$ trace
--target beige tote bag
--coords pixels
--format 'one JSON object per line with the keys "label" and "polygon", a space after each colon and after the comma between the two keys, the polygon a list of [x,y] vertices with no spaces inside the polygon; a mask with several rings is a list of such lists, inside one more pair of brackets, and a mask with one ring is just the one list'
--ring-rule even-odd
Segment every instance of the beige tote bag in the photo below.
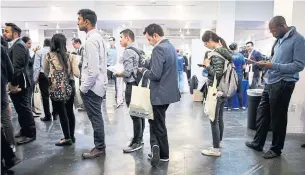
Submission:
{"label": "beige tote bag", "polygon": [[132,90],[131,101],[129,108],[129,114],[132,116],[143,118],[145,118],[153,120],[153,112],[150,97],[149,80],[148,83],[148,88],[140,86],[142,85],[142,78],[138,86],[132,86]]}
{"label": "beige tote bag", "polygon": [[208,87],[208,91],[207,95],[206,100],[204,103],[204,112],[209,118],[212,122],[215,120],[215,116],[217,100],[217,87],[216,89],[217,84],[216,75],[214,77],[213,85]]}
{"label": "beige tote bag", "polygon": [[42,105],[41,94],[40,89],[38,83],[36,86],[35,84],[33,99],[34,97],[34,103],[35,111],[33,111],[37,114],[40,114],[42,110]]}

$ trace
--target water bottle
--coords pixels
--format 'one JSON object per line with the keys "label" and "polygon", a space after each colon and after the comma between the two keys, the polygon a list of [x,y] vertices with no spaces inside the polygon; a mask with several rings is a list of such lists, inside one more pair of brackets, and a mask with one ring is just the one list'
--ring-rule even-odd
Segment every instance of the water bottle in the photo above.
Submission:
{"label": "water bottle", "polygon": [[204,77],[208,77],[208,73],[206,69],[204,68],[203,67],[202,76]]}

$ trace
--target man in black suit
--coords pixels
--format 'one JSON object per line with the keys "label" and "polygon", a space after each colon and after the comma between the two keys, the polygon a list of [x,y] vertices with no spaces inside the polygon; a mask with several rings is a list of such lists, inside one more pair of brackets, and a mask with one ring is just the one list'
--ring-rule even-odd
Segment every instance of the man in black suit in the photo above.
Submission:
{"label": "man in black suit", "polygon": [[26,46],[24,42],[20,39],[21,29],[13,23],[5,23],[6,26],[4,32],[5,39],[8,41],[9,48],[8,52],[9,56],[12,61],[14,69],[14,72],[11,83],[9,83],[9,92],[15,108],[18,115],[18,120],[21,128],[19,133],[15,137],[20,139],[17,142],[18,145],[28,143],[36,139],[36,131],[35,124],[33,116],[31,109],[31,84],[32,82],[29,75],[28,67],[30,55],[29,56],[29,51]]}
{"label": "man in black suit", "polygon": [[169,162],[169,147],[168,142],[167,129],[165,123],[165,117],[166,111],[171,103],[174,103],[180,101],[180,93],[178,88],[177,65],[177,55],[176,50],[169,40],[164,38],[164,34],[163,30],[160,25],[155,24],[151,24],[147,27],[146,27],[143,33],[148,41],[150,45],[154,46],[152,51],[151,62],[149,69],[139,68],[139,72],[143,72],[143,77],[150,79],[150,93],[151,103],[153,108],[154,120],[149,120],[150,126],[150,134],[151,154],[148,155],[148,158],[151,159],[151,166],[157,166],[160,161],[165,162]]}

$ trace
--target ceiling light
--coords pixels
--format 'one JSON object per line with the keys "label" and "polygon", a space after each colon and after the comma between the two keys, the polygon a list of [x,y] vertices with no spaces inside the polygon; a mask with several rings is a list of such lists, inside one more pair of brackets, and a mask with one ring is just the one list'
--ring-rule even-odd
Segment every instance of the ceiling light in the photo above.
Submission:
{"label": "ceiling light", "polygon": [[53,10],[59,10],[60,8],[56,6],[51,6],[50,8]]}
{"label": "ceiling light", "polygon": [[190,34],[190,30],[188,29],[186,33],[188,36]]}
{"label": "ceiling light", "polygon": [[28,29],[29,27],[29,26],[28,22],[25,22],[25,28]]}
{"label": "ceiling light", "polygon": [[180,4],[178,5],[176,5],[177,10],[178,9],[182,9],[184,7]]}
{"label": "ceiling light", "polygon": [[182,33],[182,29],[180,29],[179,32]]}
{"label": "ceiling light", "polygon": [[76,36],[76,34],[74,32],[73,35],[74,39]]}
{"label": "ceiling light", "polygon": [[59,33],[58,29],[57,31],[56,29],[56,33]]}
{"label": "ceiling light", "polygon": [[183,38],[184,38],[184,36],[181,32],[180,37]]}
{"label": "ceiling light", "polygon": [[60,27],[58,23],[57,22],[56,29],[60,29]]}
{"label": "ceiling light", "polygon": [[122,24],[122,28],[125,28],[127,26],[124,24]]}
{"label": "ceiling light", "polygon": [[149,0],[150,4],[156,4],[156,0]]}

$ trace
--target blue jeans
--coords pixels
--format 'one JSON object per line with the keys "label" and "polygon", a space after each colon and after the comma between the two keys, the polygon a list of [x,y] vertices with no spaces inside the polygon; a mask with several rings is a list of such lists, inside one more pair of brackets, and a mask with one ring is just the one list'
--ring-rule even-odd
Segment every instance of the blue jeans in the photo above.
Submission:
{"label": "blue jeans", "polygon": [[82,93],[81,94],[83,100],[84,106],[86,110],[88,117],[91,122],[93,128],[94,134],[94,141],[95,147],[96,149],[101,150],[105,149],[106,145],[105,144],[105,140],[104,123],[102,115],[101,106],[102,108],[102,102],[103,98],[95,94],[93,91],[89,90],[86,94]]}
{"label": "blue jeans", "polygon": [[183,88],[183,71],[178,71],[178,86],[179,90],[182,90]]}

